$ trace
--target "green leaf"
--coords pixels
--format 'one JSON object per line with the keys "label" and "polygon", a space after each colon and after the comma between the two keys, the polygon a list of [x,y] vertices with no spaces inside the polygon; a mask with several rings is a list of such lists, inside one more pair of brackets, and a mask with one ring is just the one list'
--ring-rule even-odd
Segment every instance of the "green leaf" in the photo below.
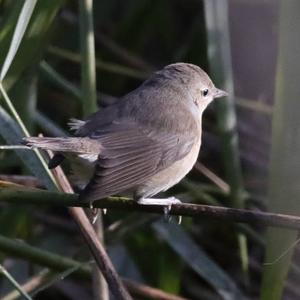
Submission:
{"label": "green leaf", "polygon": [[164,243],[163,245],[160,245],[160,249],[158,258],[157,271],[158,283],[158,287],[163,290],[173,294],[179,294],[181,286],[182,278],[177,275],[182,273],[184,265],[181,259],[168,245]]}
{"label": "green leaf", "polygon": [[[229,93],[229,96],[215,103],[217,115],[218,128],[221,144],[223,162],[226,179],[230,186],[230,196],[231,206],[241,209],[244,205],[245,195],[241,165],[240,158],[236,114],[234,100],[234,95],[233,74],[231,58],[230,38],[228,14],[228,0],[219,1],[217,0],[204,0],[205,8],[205,13],[208,41],[208,53],[210,69],[213,81],[217,87],[223,89]],[[248,272],[248,255],[247,240],[245,235],[238,233],[237,236],[243,272]]]}
{"label": "green leaf", "polygon": [[5,60],[0,73],[0,81],[3,81],[4,78],[15,56],[23,37],[26,29],[29,22],[35,6],[37,1],[38,0],[26,0],[24,3],[23,7],[19,16],[17,23],[9,49]]}
{"label": "green leaf", "polygon": [[[279,37],[279,54],[277,68],[276,88],[275,97],[275,106],[273,111],[272,130],[272,143],[269,186],[269,200],[268,207],[270,211],[278,213],[284,213],[296,215],[300,215],[300,187],[299,183],[300,173],[299,163],[300,143],[300,125],[299,116],[300,104],[299,100],[300,96],[299,82],[300,66],[299,54],[300,52],[300,43],[299,39],[300,29],[300,17],[299,19],[300,4],[299,0],[281,1]],[[290,265],[294,247],[291,247],[297,238],[299,232],[280,229],[269,229],[267,233],[266,262],[263,271],[263,279],[261,291],[261,299],[266,300],[270,299],[275,300],[283,299],[283,290],[286,278]],[[290,247],[290,251],[286,252]]]}
{"label": "green leaf", "polygon": [[[24,34],[18,50],[13,57],[13,61],[10,62],[10,65],[4,79],[3,84],[8,91],[19,78],[24,70],[37,64],[41,57],[41,53],[48,44],[50,33],[54,19],[59,9],[65,1],[63,0],[44,0],[42,1],[37,1],[36,6],[32,15],[30,21]],[[11,32],[12,22],[17,20],[8,19],[3,25],[0,32],[0,42],[1,46],[0,57],[0,65],[2,65],[6,59],[6,52],[1,49],[15,47],[15,45],[10,47],[11,39]],[[10,14],[16,19],[17,9],[22,1],[13,2],[17,8]],[[17,28],[16,28],[14,33],[16,33]]]}
{"label": "green leaf", "polygon": [[34,116],[34,118],[36,122],[46,133],[54,136],[67,137],[68,135],[69,134],[60,127],[52,120],[39,111],[35,111]]}
{"label": "green leaf", "polygon": [[[16,124],[5,111],[6,110],[1,109],[1,119],[5,126],[11,129],[6,132],[5,127],[1,128],[1,133],[8,143],[20,143],[22,136],[29,136],[29,133],[27,129],[7,94],[2,83],[3,78],[6,76],[8,70],[15,60],[16,53],[25,35],[24,34],[33,12],[36,2],[34,1],[27,0],[24,4],[19,16],[16,27],[13,34],[12,40],[10,44],[8,52],[4,60],[3,66],[0,73],[0,90],[7,106],[17,122]],[[29,168],[38,178],[40,175],[44,183],[49,189],[54,189],[56,183],[52,174],[48,169],[44,160],[40,153],[36,150],[30,154],[32,155],[24,154],[19,154],[25,163]],[[36,45],[29,45],[32,49],[36,48]],[[21,73],[21,68],[18,69],[18,77]],[[28,160],[24,157],[26,156],[31,159]],[[32,25],[31,27],[37,26],[36,24]],[[24,62],[24,57],[21,58]],[[47,1],[43,1],[44,4]],[[36,22],[40,24],[42,22]],[[9,140],[14,140],[10,142]]]}
{"label": "green leaf", "polygon": [[80,24],[80,35],[81,61],[81,87],[82,103],[83,115],[86,116],[96,111],[97,109],[97,102],[96,79],[95,49],[94,35],[93,18],[93,1],[79,0],[79,8],[80,16],[79,20]]}
{"label": "green leaf", "polygon": [[239,299],[244,299],[243,295],[236,285],[233,279],[230,278],[226,272],[219,267],[205,252],[205,251],[198,246],[184,230],[182,227],[172,223],[167,223],[160,221],[154,223],[152,226],[166,241],[180,256],[188,265],[191,268],[211,285],[219,295],[228,300]]}
{"label": "green leaf", "polygon": [[54,84],[58,87],[60,87],[66,92],[72,96],[76,99],[81,100],[81,91],[73,84],[66,79],[53,68],[45,61],[41,61],[40,66],[41,73],[47,78]]}
{"label": "green leaf", "polygon": [[[38,178],[40,178],[43,182],[49,189],[54,190],[55,187],[52,181],[49,177],[47,171],[40,162],[39,158],[35,154],[32,150],[16,150],[17,155],[21,158],[24,163],[33,174]],[[18,125],[0,105],[0,135],[5,139],[8,144],[18,144],[21,142],[23,135]]]}

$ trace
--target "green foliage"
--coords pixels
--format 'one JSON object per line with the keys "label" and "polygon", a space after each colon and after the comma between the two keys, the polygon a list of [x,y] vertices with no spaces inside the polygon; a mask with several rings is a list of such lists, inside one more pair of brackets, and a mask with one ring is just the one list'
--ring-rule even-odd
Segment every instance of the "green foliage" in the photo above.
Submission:
{"label": "green foliage", "polygon": [[[5,78],[4,85],[7,90],[11,88],[21,75],[25,69],[39,62],[42,52],[46,46],[54,19],[59,9],[62,5],[64,1],[62,0],[46,0],[44,1],[38,1],[28,27],[24,36],[21,41],[20,47],[14,58],[13,54],[13,61]],[[7,17],[8,23],[7,21],[8,30],[4,25],[0,34],[1,51],[0,56],[0,64],[2,65],[7,54],[11,40],[16,20],[19,16],[17,12],[20,6],[24,1],[16,1],[15,7]],[[19,25],[23,27],[23,24]]]}
{"label": "green foliage", "polygon": [[[265,195],[253,189],[246,193],[253,183],[247,180],[247,171],[240,159],[245,157],[242,135],[239,144],[237,126],[250,110],[268,117],[272,114],[271,104],[244,100],[234,101],[234,79],[230,43],[230,1],[161,0],[93,1],[94,9],[89,11],[83,0],[76,2],[60,0],[0,0],[0,68],[1,72],[0,95],[0,133],[3,143],[16,146],[26,134],[36,135],[41,132],[45,135],[65,136],[71,134],[66,128],[69,117],[79,118],[113,102],[136,87],[153,71],[171,62],[182,61],[198,64],[210,74],[217,86],[230,92],[230,97],[209,108],[204,117],[203,143],[200,160],[227,182],[230,189],[209,180],[196,167],[187,179],[168,192],[186,202],[220,204],[259,209],[264,206]],[[126,250],[113,261],[117,269],[126,277],[189,299],[228,299],[259,298],[266,300],[281,299],[291,260],[292,251],[280,257],[298,237],[296,232],[285,230],[269,230],[265,239],[261,229],[254,226],[229,226],[217,221],[184,218],[182,226],[158,220],[158,216],[109,211],[104,217],[105,241],[108,248],[119,247]],[[18,278],[19,282],[25,282],[34,274],[39,274],[37,264],[50,269],[51,276],[37,288],[44,290],[36,299],[73,299],[74,291],[67,287],[69,294],[63,292],[58,282],[63,277],[74,284],[75,292],[86,292],[86,287],[91,290],[90,266],[79,262],[88,260],[90,255],[64,209],[56,207],[57,200],[54,193],[42,192],[34,201],[39,205],[30,206],[24,202],[24,206],[5,205],[1,203],[0,218],[0,259],[8,271],[21,269],[19,257],[25,262],[25,271]],[[274,108],[269,200],[268,209],[278,212],[299,213],[299,168],[295,167],[299,156],[298,104],[299,100],[298,40],[299,4],[295,0],[281,3],[280,51],[276,85],[276,102]],[[22,175],[24,185],[30,185],[28,174],[34,175],[39,185],[50,190],[57,190],[41,153],[20,149],[13,154],[6,151],[0,152],[0,175]],[[240,120],[236,118],[235,103],[244,103]],[[53,207],[45,208],[43,200],[54,198]],[[266,261],[275,263],[263,266],[262,258],[266,241]],[[3,285],[4,279],[0,278],[0,297],[4,296]],[[267,176],[261,175],[256,179],[262,186]],[[256,165],[257,154],[254,150],[252,156]],[[13,238],[23,239],[20,244]],[[69,165],[62,166],[68,171]],[[13,288],[20,289],[18,283]]]}
{"label": "green foliage", "polygon": [[[300,22],[298,12],[300,8],[300,3],[296,1],[281,2],[281,8],[279,48],[279,54],[277,70],[276,89],[276,100],[273,115],[273,128],[270,173],[270,186],[268,207],[270,211],[294,214],[300,214],[300,187],[299,183],[300,173],[300,169],[294,165],[299,162],[300,140],[299,120],[298,113],[300,92],[299,88],[300,72],[300,64],[298,56],[300,49],[300,43],[297,37],[300,32]],[[294,246],[289,252],[285,253],[288,248],[297,240],[298,232],[282,230],[277,230],[269,229],[267,236],[266,254],[265,261],[267,263],[264,267],[262,288],[261,293],[261,299],[265,300],[272,299],[276,300],[283,299],[283,289],[286,281],[286,277],[289,270]],[[286,254],[282,258],[282,253]]]}

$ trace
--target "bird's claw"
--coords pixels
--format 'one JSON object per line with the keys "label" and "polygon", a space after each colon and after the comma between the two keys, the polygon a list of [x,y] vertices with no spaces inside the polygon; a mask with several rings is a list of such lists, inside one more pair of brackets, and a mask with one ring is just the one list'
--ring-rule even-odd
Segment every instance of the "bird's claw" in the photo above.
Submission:
{"label": "bird's claw", "polygon": [[[180,200],[174,197],[171,197],[167,198],[160,199],[152,198],[142,198],[138,200],[138,203],[142,205],[156,205],[163,206],[164,217],[166,221],[170,221],[171,220],[171,216],[169,214],[172,208],[172,205],[182,203]],[[179,216],[178,224],[180,224],[182,219],[182,218],[183,217]]]}

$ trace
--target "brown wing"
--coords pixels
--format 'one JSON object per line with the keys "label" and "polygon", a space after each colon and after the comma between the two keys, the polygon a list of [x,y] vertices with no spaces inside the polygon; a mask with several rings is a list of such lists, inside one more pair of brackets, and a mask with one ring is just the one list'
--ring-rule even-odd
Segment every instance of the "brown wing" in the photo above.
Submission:
{"label": "brown wing", "polygon": [[96,165],[95,173],[92,179],[81,194],[81,198],[86,201],[91,201],[113,195],[129,189],[143,182],[148,178],[154,175],[157,171],[165,168],[175,161],[179,160],[189,152],[194,142],[189,135],[183,135],[181,136],[164,132],[159,133],[147,130],[136,124],[125,120],[121,122],[114,122],[106,128],[93,132],[90,137],[99,141],[104,148],[99,155]]}

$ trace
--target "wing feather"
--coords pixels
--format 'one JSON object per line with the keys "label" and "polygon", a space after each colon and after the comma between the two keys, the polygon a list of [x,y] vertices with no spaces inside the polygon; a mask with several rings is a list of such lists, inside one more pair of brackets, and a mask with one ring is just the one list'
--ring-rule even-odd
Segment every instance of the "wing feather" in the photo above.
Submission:
{"label": "wing feather", "polygon": [[124,120],[124,121],[115,122],[100,130],[96,130],[89,135],[90,139],[96,139],[101,145],[102,149],[97,161],[94,175],[92,179],[81,194],[81,198],[86,201],[92,201],[99,199],[131,189],[142,183],[162,169],[185,156],[190,150],[194,142],[188,135],[183,135],[173,134],[169,132],[155,132],[146,129],[132,121]]}

